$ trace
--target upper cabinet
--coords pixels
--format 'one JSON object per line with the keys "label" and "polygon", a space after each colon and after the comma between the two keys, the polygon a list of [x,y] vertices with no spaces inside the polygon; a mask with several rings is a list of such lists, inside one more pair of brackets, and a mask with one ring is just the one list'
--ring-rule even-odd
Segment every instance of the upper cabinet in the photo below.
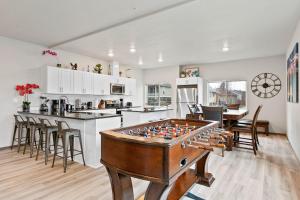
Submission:
{"label": "upper cabinet", "polygon": [[127,78],[126,77],[125,84],[125,95],[134,96],[136,96],[136,81],[135,79]]}
{"label": "upper cabinet", "polygon": [[88,72],[78,71],[73,71],[74,76],[73,74],[74,82],[73,80],[74,86],[74,94],[94,94],[93,87],[93,74]]}
{"label": "upper cabinet", "polygon": [[198,84],[199,80],[200,79],[202,78],[196,77],[189,77],[187,78],[177,78],[176,80],[176,84],[179,85],[194,85]]}
{"label": "upper cabinet", "polygon": [[110,76],[106,75],[98,74],[94,74],[93,78],[94,92],[95,95],[110,95],[110,85],[111,79],[110,81]]}
{"label": "upper cabinet", "polygon": [[120,77],[115,77],[107,75],[91,73],[91,72],[78,71],[48,66],[42,68],[42,89],[44,93],[55,94],[71,94],[104,95],[110,95],[110,91],[111,83],[118,84],[123,84],[125,87],[125,95],[136,95],[136,81],[135,79]]}
{"label": "upper cabinet", "polygon": [[47,67],[42,68],[42,78],[43,84],[42,82],[43,89],[45,93],[58,94],[73,94],[73,74],[71,70],[65,69],[61,69],[47,66]]}

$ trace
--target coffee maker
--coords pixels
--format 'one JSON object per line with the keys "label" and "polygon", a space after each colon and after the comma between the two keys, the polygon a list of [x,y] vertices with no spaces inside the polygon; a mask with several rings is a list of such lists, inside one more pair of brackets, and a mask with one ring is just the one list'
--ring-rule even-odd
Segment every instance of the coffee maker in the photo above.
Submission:
{"label": "coffee maker", "polygon": [[51,112],[54,113],[58,113],[59,111],[59,100],[55,99],[53,100],[52,101],[51,108]]}
{"label": "coffee maker", "polygon": [[40,98],[42,102],[40,106],[40,111],[43,112],[48,112],[48,107],[47,102],[48,104],[49,100],[47,97],[41,96]]}

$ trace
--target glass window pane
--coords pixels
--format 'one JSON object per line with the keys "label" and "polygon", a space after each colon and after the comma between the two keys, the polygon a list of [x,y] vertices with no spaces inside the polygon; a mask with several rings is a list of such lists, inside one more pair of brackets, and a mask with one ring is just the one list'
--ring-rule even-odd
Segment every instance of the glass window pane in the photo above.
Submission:
{"label": "glass window pane", "polygon": [[227,83],[228,92],[227,97],[227,104],[240,104],[240,108],[242,107],[246,107],[246,90],[247,86],[246,85],[246,81],[231,81]]}
{"label": "glass window pane", "polygon": [[240,104],[240,108],[245,107],[246,107],[247,88],[247,84],[246,81],[220,81],[216,82],[209,82],[208,85],[208,104],[211,105],[217,105],[236,104]]}
{"label": "glass window pane", "polygon": [[208,104],[211,105],[224,105],[226,104],[227,94],[226,83],[225,81],[222,81],[218,82],[212,82],[208,83]]}

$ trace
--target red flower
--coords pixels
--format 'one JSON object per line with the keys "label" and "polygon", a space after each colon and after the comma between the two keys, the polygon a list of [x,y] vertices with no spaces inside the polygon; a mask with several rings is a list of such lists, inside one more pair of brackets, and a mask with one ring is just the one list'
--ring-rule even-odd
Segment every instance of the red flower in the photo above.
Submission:
{"label": "red flower", "polygon": [[35,84],[30,84],[28,83],[24,85],[16,85],[15,90],[18,91],[19,95],[22,96],[30,94],[33,94],[33,89],[38,89],[39,87],[39,85]]}

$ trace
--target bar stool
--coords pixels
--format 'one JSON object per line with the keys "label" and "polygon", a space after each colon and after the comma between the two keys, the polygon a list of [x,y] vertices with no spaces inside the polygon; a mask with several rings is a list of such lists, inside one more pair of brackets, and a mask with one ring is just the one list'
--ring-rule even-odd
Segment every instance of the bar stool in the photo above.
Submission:
{"label": "bar stool", "polygon": [[[23,139],[24,142],[24,138],[26,141],[26,137],[22,137],[23,132],[23,128],[26,128],[27,122],[21,117],[23,116],[18,115],[14,115],[15,121],[13,136],[12,140],[11,149],[12,150],[14,146],[14,143],[17,142],[18,144],[18,152],[19,154],[21,144]],[[17,130],[18,131],[18,135],[16,138]]]}
{"label": "bar stool", "polygon": [[[44,145],[45,153],[45,165],[47,165],[48,160],[48,156],[51,151],[50,152],[51,147],[50,143],[51,133],[53,136],[53,144],[54,144],[58,129],[58,126],[56,125],[52,125],[50,121],[47,119],[45,119],[39,118],[40,123],[40,127],[36,127],[35,132],[37,128],[39,129],[39,142],[37,150],[36,159],[37,160],[38,160],[40,149],[43,149],[43,145]],[[45,137],[45,141],[44,143],[44,139]]]}
{"label": "bar stool", "polygon": [[23,153],[24,155],[26,151],[27,144],[29,144],[30,148],[30,158],[32,158],[33,152],[33,145],[34,147],[34,144],[37,149],[36,138],[36,130],[39,130],[40,132],[41,124],[38,122],[32,117],[28,117],[28,116],[26,117],[27,121],[26,126],[27,130],[28,130],[26,134],[26,138],[29,138],[29,142],[26,142],[24,146]]}
{"label": "bar stool", "polygon": [[[85,167],[85,163],[82,145],[81,133],[79,129],[71,129],[67,122],[63,121],[56,121],[56,122],[58,126],[58,130],[54,145],[54,155],[52,164],[52,168],[54,167],[55,159],[57,155],[58,143],[59,138],[61,138],[62,139],[63,159],[64,172],[66,172],[67,164],[67,159],[69,158],[68,153],[68,147],[70,144],[70,150],[71,156],[70,156],[73,162],[73,160],[74,156],[79,155],[81,154],[84,165]],[[75,137],[79,139],[80,149],[81,150],[75,150],[74,147],[74,139]],[[74,151],[80,153],[78,153],[74,155]]]}

